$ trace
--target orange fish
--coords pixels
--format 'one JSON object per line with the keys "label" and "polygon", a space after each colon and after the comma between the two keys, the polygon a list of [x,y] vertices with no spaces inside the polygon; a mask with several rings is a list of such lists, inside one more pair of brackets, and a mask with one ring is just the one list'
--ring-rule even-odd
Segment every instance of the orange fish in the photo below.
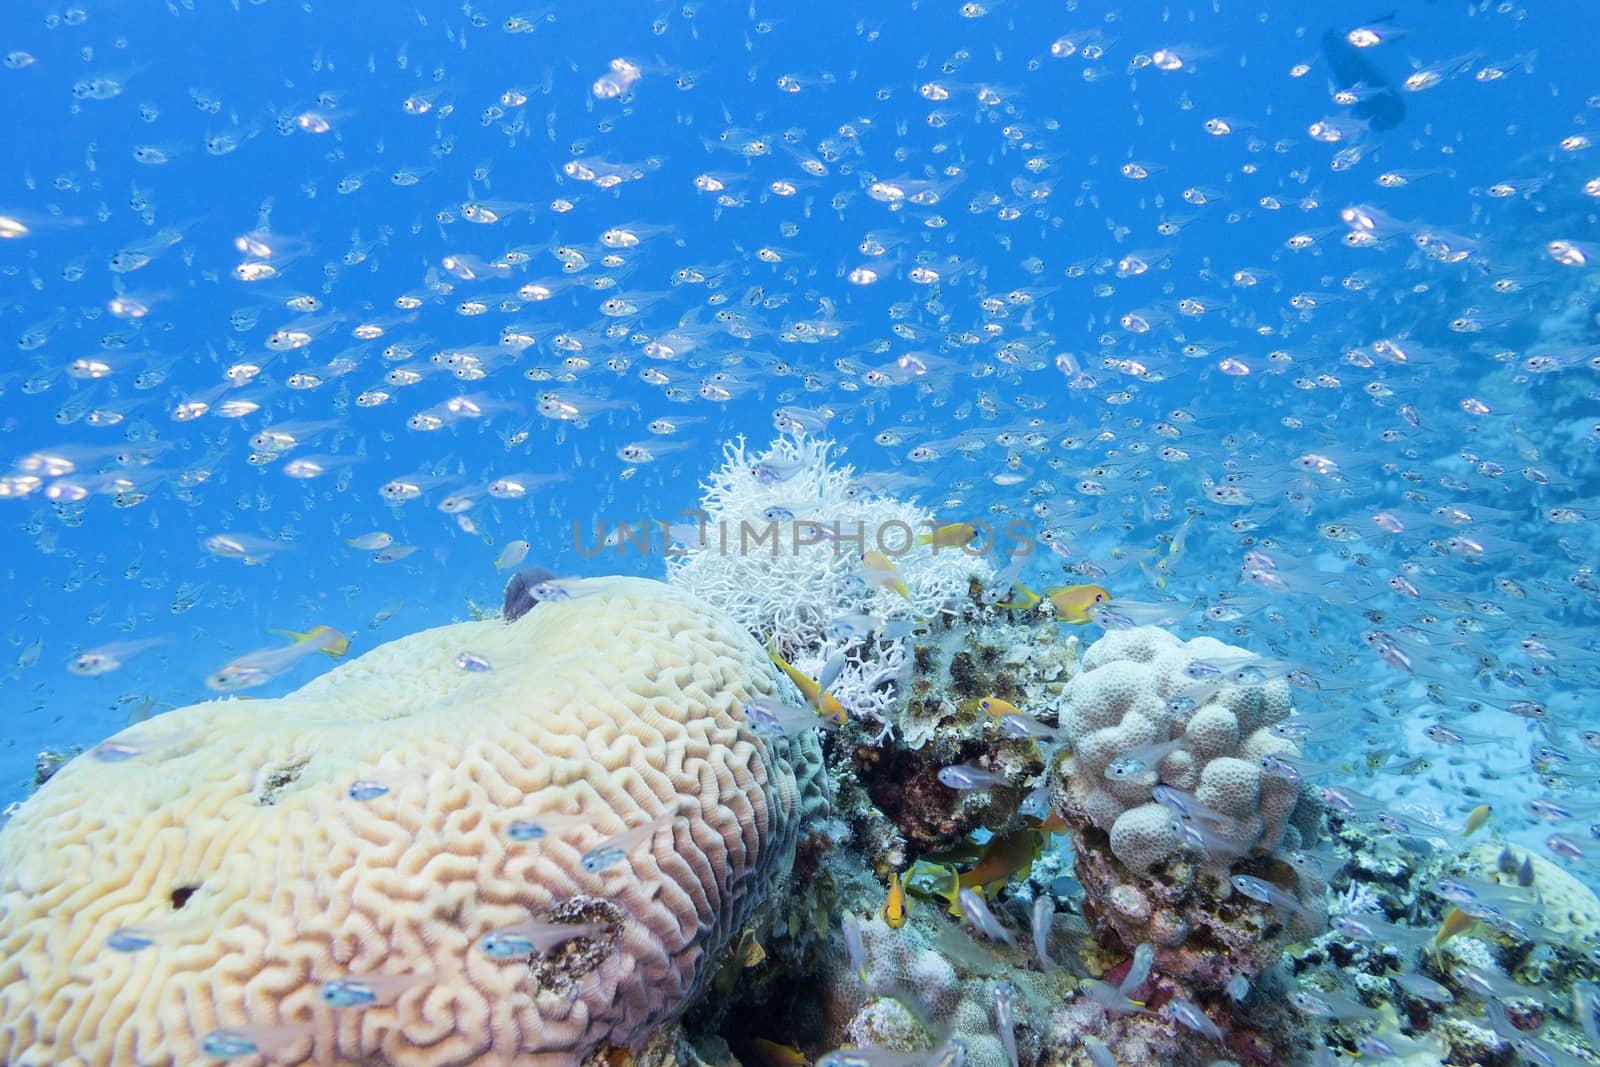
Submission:
{"label": "orange fish", "polygon": [[306,633],[290,631],[272,631],[294,639],[294,646],[307,645],[315,645],[315,650],[319,650],[331,657],[337,658],[346,655],[350,641],[342,633],[326,625],[319,625]]}
{"label": "orange fish", "polygon": [[895,565],[883,552],[869,551],[860,557],[871,583],[897,594],[909,602],[914,603],[909,590],[901,578]]}
{"label": "orange fish", "polygon": [[1010,715],[1023,715],[1019,709],[1007,701],[991,696],[978,700],[979,707],[993,717],[998,718]]}
{"label": "orange fish", "polygon": [[753,1051],[764,1067],[805,1067],[809,1062],[804,1054],[794,1046],[782,1044],[761,1038],[754,1038],[751,1043]]}
{"label": "orange fish", "polygon": [[1043,845],[1043,836],[1037,828],[1023,826],[1006,834],[993,837],[988,841],[976,865],[959,876],[960,888],[980,889],[985,886],[1009,881],[1020,872],[1028,871]]}
{"label": "orange fish", "polygon": [[815,708],[821,716],[834,725],[841,726],[849,721],[848,712],[838,700],[823,690],[817,681],[810,678],[789,664],[780,653],[774,641],[769,641],[768,653],[773,662],[788,676],[808,702]]}

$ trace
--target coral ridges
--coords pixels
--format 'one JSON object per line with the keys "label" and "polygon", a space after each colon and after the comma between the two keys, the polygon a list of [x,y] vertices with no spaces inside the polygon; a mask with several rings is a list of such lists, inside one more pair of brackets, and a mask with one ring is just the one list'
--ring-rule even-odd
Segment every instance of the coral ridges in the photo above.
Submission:
{"label": "coral ridges", "polygon": [[[721,946],[732,940],[792,861],[805,807],[821,795],[814,739],[774,745],[752,733],[739,709],[778,690],[761,648],[716,609],[657,582],[613,578],[576,584],[569,600],[543,603],[515,623],[468,622],[414,634],[377,648],[280,699],[199,704],[148,720],[61,768],[0,832],[0,1060],[14,1064],[198,1063],[209,1031],[245,1032],[278,1063],[575,1065],[588,1051],[643,1041],[702,989]],[[507,955],[488,952],[485,936],[509,929],[541,943],[552,927],[561,936],[543,948]],[[365,980],[384,992],[364,1007],[334,1004],[325,983]],[[463,670],[455,661],[466,650],[493,669]]]}

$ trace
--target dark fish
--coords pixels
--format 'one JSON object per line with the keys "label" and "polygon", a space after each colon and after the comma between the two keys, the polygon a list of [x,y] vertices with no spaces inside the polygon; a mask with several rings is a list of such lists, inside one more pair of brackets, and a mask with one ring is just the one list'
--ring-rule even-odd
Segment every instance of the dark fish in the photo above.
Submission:
{"label": "dark fish", "polygon": [[1332,71],[1335,87],[1340,91],[1362,86],[1361,98],[1352,107],[1352,113],[1369,122],[1374,130],[1382,131],[1395,128],[1405,117],[1405,106],[1400,96],[1360,51],[1350,44],[1343,33],[1330,29],[1323,35],[1322,48]]}
{"label": "dark fish", "polygon": [[505,587],[503,603],[503,617],[507,623],[514,622],[540,602],[540,596],[534,591],[534,587],[542,587],[555,580],[557,576],[552,572],[541,567],[532,567],[514,574]]}

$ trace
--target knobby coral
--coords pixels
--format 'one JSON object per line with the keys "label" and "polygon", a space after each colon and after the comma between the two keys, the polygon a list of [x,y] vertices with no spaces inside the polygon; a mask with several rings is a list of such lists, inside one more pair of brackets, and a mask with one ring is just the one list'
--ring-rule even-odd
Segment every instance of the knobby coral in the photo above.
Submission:
{"label": "knobby coral", "polygon": [[[1078,873],[1096,916],[1128,948],[1147,941],[1158,949],[1163,971],[1218,988],[1232,974],[1251,976],[1272,961],[1289,933],[1301,937],[1319,932],[1325,922],[1324,885],[1314,875],[1275,858],[1279,850],[1311,843],[1321,820],[1321,803],[1299,782],[1294,766],[1299,748],[1269,729],[1291,712],[1290,688],[1281,678],[1267,679],[1262,659],[1207,637],[1186,641],[1149,627],[1109,632],[1089,648],[1065,696],[1069,711],[1063,721],[1075,750],[1056,786],[1059,806],[1073,824]],[[1287,903],[1279,907],[1248,899],[1233,890],[1231,872],[1275,886]]]}

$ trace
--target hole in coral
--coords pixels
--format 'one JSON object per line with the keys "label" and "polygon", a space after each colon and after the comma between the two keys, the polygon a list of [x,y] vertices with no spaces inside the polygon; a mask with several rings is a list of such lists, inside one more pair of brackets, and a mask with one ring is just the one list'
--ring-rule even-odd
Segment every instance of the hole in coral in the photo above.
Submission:
{"label": "hole in coral", "polygon": [[180,886],[172,890],[169,896],[171,907],[175,910],[182,909],[199,887],[195,886]]}
{"label": "hole in coral", "polygon": [[549,921],[568,924],[598,923],[608,927],[608,931],[597,936],[576,937],[541,956],[532,957],[529,962],[529,975],[533,988],[564,994],[575,989],[580,979],[615,954],[627,914],[612,901],[583,897],[572,897],[549,912]]}
{"label": "hole in coral", "polygon": [[307,757],[293,762],[264,768],[258,773],[256,793],[258,803],[264,806],[275,805],[279,793],[298,779],[309,761]]}

